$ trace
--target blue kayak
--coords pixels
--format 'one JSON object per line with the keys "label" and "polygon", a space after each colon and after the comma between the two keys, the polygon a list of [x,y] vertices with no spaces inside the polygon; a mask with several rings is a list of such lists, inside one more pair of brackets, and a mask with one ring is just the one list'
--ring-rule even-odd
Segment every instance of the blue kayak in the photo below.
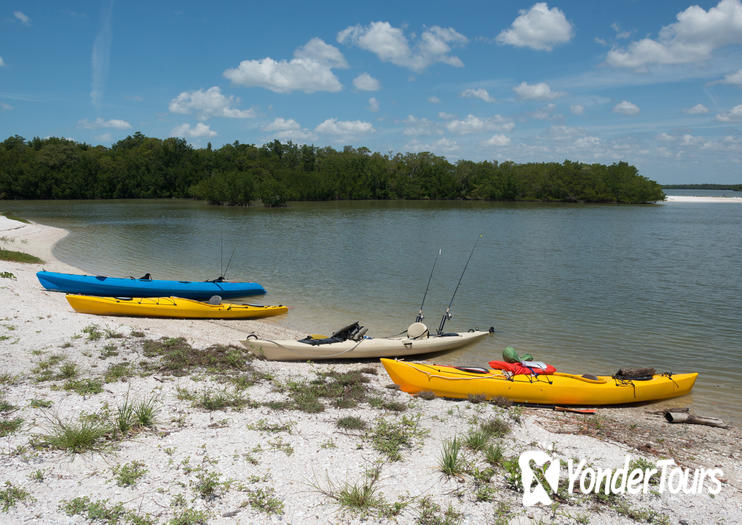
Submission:
{"label": "blue kayak", "polygon": [[184,281],[158,280],[147,278],[123,278],[70,274],[40,271],[37,276],[42,285],[49,290],[76,294],[102,296],[125,297],[178,297],[199,300],[206,300],[215,295],[225,298],[230,298],[261,294],[265,294],[266,290],[259,284],[250,282],[208,281]]}

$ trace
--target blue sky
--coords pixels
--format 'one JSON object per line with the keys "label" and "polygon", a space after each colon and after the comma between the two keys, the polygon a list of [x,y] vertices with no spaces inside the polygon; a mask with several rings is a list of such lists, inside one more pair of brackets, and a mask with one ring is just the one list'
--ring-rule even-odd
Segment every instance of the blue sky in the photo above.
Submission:
{"label": "blue sky", "polygon": [[382,152],[431,151],[452,160],[629,162],[638,166],[642,174],[661,183],[742,183],[742,0],[686,1],[645,0],[522,2],[463,1],[349,2],[138,2],[0,1],[0,140],[16,134],[29,138],[55,136],[106,146],[137,131],[156,137],[181,136],[197,147],[235,142],[261,144],[275,139],[340,148],[347,144]]}

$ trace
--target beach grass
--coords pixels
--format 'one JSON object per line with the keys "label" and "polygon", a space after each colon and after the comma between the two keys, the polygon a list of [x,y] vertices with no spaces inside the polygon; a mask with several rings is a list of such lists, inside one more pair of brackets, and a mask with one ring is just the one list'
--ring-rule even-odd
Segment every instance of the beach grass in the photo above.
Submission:
{"label": "beach grass", "polygon": [[43,260],[33,255],[18,251],[11,250],[0,248],[0,260],[23,263],[40,264],[44,262]]}
{"label": "beach grass", "polygon": [[11,220],[12,220],[28,224],[30,224],[30,221],[24,218],[20,217],[16,215],[12,212],[6,211],[2,212],[0,212],[0,215],[2,215]]}
{"label": "beach grass", "polygon": [[74,454],[103,449],[102,440],[112,433],[112,428],[107,423],[90,418],[84,418],[78,421],[64,421],[56,416],[49,416],[48,419],[50,424],[49,433],[42,435],[40,443],[55,449],[64,450]]}
{"label": "beach grass", "polygon": [[443,441],[441,455],[439,461],[439,470],[448,476],[458,476],[464,471],[466,464],[461,454],[461,442],[456,436],[451,439]]}

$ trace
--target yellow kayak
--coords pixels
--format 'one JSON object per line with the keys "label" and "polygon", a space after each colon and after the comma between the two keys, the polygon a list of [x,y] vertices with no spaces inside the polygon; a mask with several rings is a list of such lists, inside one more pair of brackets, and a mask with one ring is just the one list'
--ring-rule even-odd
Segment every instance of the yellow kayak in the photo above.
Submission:
{"label": "yellow kayak", "polygon": [[488,399],[504,397],[516,402],[553,405],[610,405],[652,401],[671,398],[689,393],[695,382],[698,373],[653,375],[649,380],[633,380],[615,379],[610,376],[585,376],[561,373],[546,375],[517,375],[509,377],[504,371],[489,369],[462,369],[450,366],[406,362],[388,359],[380,360],[393,381],[405,392],[415,394],[424,391],[431,391],[440,397],[465,398],[471,395],[483,395]]}
{"label": "yellow kayak", "polygon": [[69,294],[65,297],[75,311],[83,313],[102,315],[154,317],[209,319],[244,319],[259,318],[287,313],[288,307],[281,305],[265,306],[223,303],[217,304],[175,297],[126,298],[116,297],[104,297]]}

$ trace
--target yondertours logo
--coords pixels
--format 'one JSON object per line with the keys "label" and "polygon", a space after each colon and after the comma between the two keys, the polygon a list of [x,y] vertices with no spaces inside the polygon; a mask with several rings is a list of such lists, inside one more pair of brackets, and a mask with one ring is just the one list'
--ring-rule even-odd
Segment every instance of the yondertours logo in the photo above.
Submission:
{"label": "yondertours logo", "polygon": [[[631,455],[625,457],[623,467],[615,469],[590,467],[584,459],[575,462],[572,458],[565,462],[567,469],[567,493],[574,493],[576,488],[584,494],[600,493],[621,495],[625,494],[634,495],[650,492],[649,484],[658,484],[657,490],[661,493],[667,491],[673,494],[702,494],[705,490],[708,494],[717,495],[721,490],[721,480],[724,472],[719,468],[708,469],[698,468],[693,470],[677,466],[672,459],[660,460],[655,463],[656,468],[632,467]],[[557,458],[541,450],[530,450],[522,453],[518,461],[521,472],[524,506],[531,506],[539,504],[548,505],[552,503],[551,495],[559,490],[562,462]]]}

